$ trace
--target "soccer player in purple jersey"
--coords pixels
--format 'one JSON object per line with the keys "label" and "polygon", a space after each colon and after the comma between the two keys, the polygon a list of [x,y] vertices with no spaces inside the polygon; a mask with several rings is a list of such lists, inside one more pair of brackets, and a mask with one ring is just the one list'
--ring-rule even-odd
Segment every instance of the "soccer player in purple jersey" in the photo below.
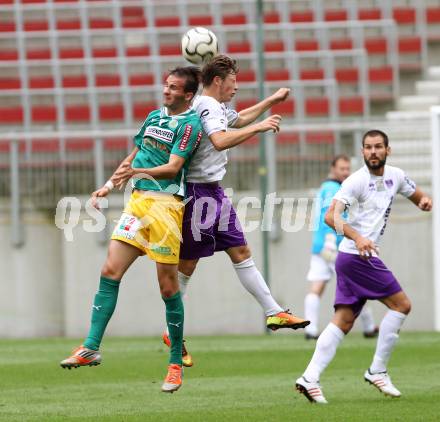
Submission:
{"label": "soccer player in purple jersey", "polygon": [[[334,305],[335,313],[332,320],[318,338],[314,354],[304,373],[296,382],[296,388],[312,402],[327,403],[319,383],[320,376],[335,355],[338,346],[344,337],[348,333],[367,300],[379,300],[389,309],[381,322],[374,359],[364,375],[364,379],[385,394],[394,397],[400,397],[401,393],[392,383],[387,371],[387,365],[393,349],[399,336],[399,332],[411,308],[411,303],[393,274],[378,257],[378,243],[386,227],[394,198],[399,193],[406,197],[423,211],[431,211],[433,201],[415,185],[400,168],[386,165],[386,159],[390,152],[388,136],[380,130],[370,130],[363,136],[362,149],[365,165],[346,179],[337,193],[325,217],[325,222],[339,233],[344,235],[336,261],[337,286]],[[350,211],[347,222],[342,215],[346,210]]]}
{"label": "soccer player in purple jersey", "polygon": [[[202,71],[203,90],[201,95],[195,98],[193,107],[199,114],[202,124],[204,135],[190,165],[187,178],[187,199],[182,229],[183,242],[180,253],[179,274],[180,291],[183,295],[200,258],[208,257],[219,251],[225,251],[229,256],[238,277],[244,288],[256,298],[267,316],[267,327],[275,330],[279,328],[290,328],[295,329],[305,327],[310,322],[286,312],[274,299],[255,263],[234,209],[220,184],[226,172],[227,150],[244,142],[259,133],[272,130],[278,132],[281,116],[272,115],[260,122],[252,123],[273,106],[285,100],[289,94],[290,89],[282,88],[257,104],[238,113],[227,106],[238,90],[236,79],[238,70],[236,61],[224,55],[218,55],[205,65]],[[187,353],[183,360],[184,365],[191,366],[193,361]],[[167,332],[162,338],[167,345]],[[238,130],[229,131],[229,126]]]}

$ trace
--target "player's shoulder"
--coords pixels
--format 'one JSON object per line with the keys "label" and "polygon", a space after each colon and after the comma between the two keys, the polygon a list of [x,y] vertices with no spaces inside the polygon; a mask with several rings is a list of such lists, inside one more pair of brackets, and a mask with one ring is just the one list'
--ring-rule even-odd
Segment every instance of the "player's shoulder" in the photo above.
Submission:
{"label": "player's shoulder", "polygon": [[346,185],[355,183],[359,183],[364,182],[369,180],[369,172],[366,166],[364,166],[354,172],[349,176],[345,179],[342,185]]}
{"label": "player's shoulder", "polygon": [[193,108],[197,113],[200,117],[204,117],[214,110],[222,110],[222,103],[218,102],[214,97],[203,95],[199,95],[194,99],[193,104]]}
{"label": "player's shoulder", "polygon": [[387,165],[385,165],[385,176],[387,177],[391,177],[402,178],[406,175],[405,174],[404,170],[398,167]]}

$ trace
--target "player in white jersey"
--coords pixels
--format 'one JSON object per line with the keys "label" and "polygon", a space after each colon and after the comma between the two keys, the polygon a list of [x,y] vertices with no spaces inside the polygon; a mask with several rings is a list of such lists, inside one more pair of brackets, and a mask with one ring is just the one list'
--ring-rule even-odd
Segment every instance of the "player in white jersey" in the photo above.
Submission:
{"label": "player in white jersey", "polygon": [[[327,403],[319,383],[320,375],[332,360],[340,343],[346,334],[350,331],[366,300],[379,300],[389,309],[381,322],[374,359],[364,375],[364,379],[385,394],[394,397],[400,397],[401,393],[393,385],[387,372],[387,365],[393,349],[399,336],[399,332],[411,308],[410,301],[392,273],[378,257],[378,243],[385,230],[395,195],[400,194],[406,197],[423,211],[431,211],[433,201],[419,189],[405,174],[401,169],[386,165],[386,158],[390,152],[388,137],[384,132],[377,130],[370,130],[363,137],[362,152],[366,165],[346,179],[337,193],[325,217],[326,223],[345,237],[340,244],[336,264],[337,282],[334,317],[318,339],[313,356],[305,372],[296,382],[296,388],[312,402]],[[346,210],[350,211],[347,222],[341,216]]]}
{"label": "player in white jersey", "polygon": [[[203,90],[202,95],[196,98],[193,106],[197,111],[201,119],[204,135],[188,169],[187,182],[187,198],[182,230],[183,243],[180,251],[179,274],[180,289],[183,294],[200,258],[211,256],[218,251],[225,251],[229,256],[239,279],[246,290],[254,296],[263,309],[267,317],[267,327],[275,330],[279,328],[303,328],[310,322],[295,316],[282,308],[273,298],[261,274],[255,265],[241,227],[232,204],[220,185],[226,171],[227,157],[227,150],[244,142],[260,132],[278,131],[281,117],[277,115],[273,115],[260,122],[252,124],[255,120],[274,105],[285,100],[289,93],[289,89],[283,88],[261,102],[238,113],[225,105],[231,100],[237,91],[236,75],[238,71],[235,60],[223,55],[218,55],[202,68],[202,78]],[[191,365],[193,360],[184,358],[184,364]],[[164,333],[164,342],[168,344],[166,332]],[[238,130],[229,131],[229,126]]]}

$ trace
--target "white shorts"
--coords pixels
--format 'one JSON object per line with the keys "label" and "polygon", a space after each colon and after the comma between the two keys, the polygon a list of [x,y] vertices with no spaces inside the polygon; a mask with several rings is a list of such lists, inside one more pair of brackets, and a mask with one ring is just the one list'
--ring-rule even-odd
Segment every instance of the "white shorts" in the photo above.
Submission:
{"label": "white shorts", "polygon": [[311,282],[320,281],[328,282],[332,278],[335,273],[335,268],[334,263],[330,263],[325,260],[321,255],[317,254],[312,254],[310,262],[310,267],[309,271],[307,275],[307,280]]}

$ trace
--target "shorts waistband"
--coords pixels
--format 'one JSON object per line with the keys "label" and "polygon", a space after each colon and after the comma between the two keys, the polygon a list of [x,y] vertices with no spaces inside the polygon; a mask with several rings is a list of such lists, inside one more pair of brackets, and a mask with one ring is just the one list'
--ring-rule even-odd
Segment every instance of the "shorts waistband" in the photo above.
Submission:
{"label": "shorts waistband", "polygon": [[187,185],[194,185],[199,186],[203,188],[215,188],[220,186],[220,183],[217,181],[213,181],[215,182],[205,182],[201,183],[195,182],[187,182]]}

